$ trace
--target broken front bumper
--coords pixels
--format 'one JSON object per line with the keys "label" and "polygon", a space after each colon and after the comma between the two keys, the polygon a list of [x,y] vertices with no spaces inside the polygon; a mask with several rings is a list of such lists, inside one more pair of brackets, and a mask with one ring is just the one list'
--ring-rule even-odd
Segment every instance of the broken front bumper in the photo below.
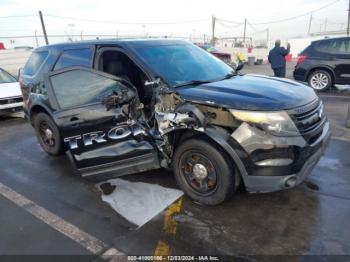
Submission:
{"label": "broken front bumper", "polygon": [[[246,172],[242,176],[247,192],[271,192],[291,188],[301,183],[312,170],[322,155],[330,139],[330,127],[327,120],[323,125],[319,137],[311,144],[307,143],[302,136],[298,137],[280,137],[270,136],[257,129],[246,124],[244,124],[231,135],[240,145],[245,153],[241,155],[241,159],[245,166]],[[263,161],[257,158],[264,154],[272,157]],[[288,162],[289,156],[292,160]]]}

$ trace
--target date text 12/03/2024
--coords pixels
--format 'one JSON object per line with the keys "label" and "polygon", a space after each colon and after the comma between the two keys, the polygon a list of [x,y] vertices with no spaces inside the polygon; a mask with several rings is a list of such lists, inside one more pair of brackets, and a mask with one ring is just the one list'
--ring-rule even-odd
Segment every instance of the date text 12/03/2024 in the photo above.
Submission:
{"label": "date text 12/03/2024", "polygon": [[128,256],[128,261],[161,261],[165,260],[170,261],[218,261],[220,260],[219,257],[215,256],[211,256],[203,255],[201,256]]}

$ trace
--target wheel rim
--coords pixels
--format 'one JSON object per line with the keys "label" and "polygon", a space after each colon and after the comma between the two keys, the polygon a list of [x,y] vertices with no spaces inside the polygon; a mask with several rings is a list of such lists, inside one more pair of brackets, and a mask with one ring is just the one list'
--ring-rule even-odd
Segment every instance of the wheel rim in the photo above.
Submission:
{"label": "wheel rim", "polygon": [[42,141],[47,147],[49,147],[53,148],[55,145],[55,141],[54,134],[52,129],[48,123],[49,122],[43,121],[42,121],[39,126],[39,134]]}
{"label": "wheel rim", "polygon": [[217,184],[217,174],[215,169],[211,161],[207,157],[200,153],[192,150],[186,152],[181,156],[179,164],[180,164],[181,175],[184,177],[188,185],[198,193],[203,195],[207,195],[215,191]]}
{"label": "wheel rim", "polygon": [[329,80],[329,79],[327,75],[323,73],[315,73],[311,78],[311,82],[310,80],[311,85],[313,88],[318,90],[323,89],[328,86]]}

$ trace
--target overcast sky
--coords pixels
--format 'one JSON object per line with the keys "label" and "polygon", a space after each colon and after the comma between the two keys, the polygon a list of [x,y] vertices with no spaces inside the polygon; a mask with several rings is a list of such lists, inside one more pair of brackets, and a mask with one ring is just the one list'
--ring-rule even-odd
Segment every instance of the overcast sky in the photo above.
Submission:
{"label": "overcast sky", "polygon": [[[42,0],[0,0],[0,17],[9,16],[35,15],[31,17],[0,18],[0,36],[33,35],[36,29],[41,34],[40,22],[37,14],[39,9],[43,12],[48,34],[74,34],[114,34],[125,35],[136,34],[186,36],[200,37],[211,34],[211,16],[215,14],[217,18],[239,23],[243,23],[246,17],[251,25],[247,25],[247,35],[259,39],[264,39],[266,35],[266,28],[270,27],[270,37],[284,39],[297,36],[304,36],[307,32],[310,15],[279,23],[261,25],[261,23],[297,16],[319,8],[333,2],[332,0],[219,0],[212,1],[180,0],[113,0],[109,1],[67,0],[46,1]],[[327,30],[344,29],[346,25],[348,0],[340,0],[334,4],[320,11],[313,13],[312,31],[324,30],[325,21],[327,17]],[[243,25],[220,21],[217,25],[217,36],[243,36]],[[95,20],[103,20],[137,24],[100,23],[58,18],[49,15],[81,18]],[[184,23],[158,25],[153,23],[162,23],[181,22],[188,21]]]}

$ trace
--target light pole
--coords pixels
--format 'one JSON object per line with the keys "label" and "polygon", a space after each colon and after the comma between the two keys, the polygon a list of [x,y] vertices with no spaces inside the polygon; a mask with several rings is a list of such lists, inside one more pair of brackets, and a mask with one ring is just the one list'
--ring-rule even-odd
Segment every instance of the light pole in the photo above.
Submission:
{"label": "light pole", "polygon": [[143,24],[142,26],[143,28],[143,36],[146,37],[146,25]]}
{"label": "light pole", "polygon": [[72,42],[73,40],[73,27],[76,25],[72,23],[70,24],[68,24],[68,26],[70,29],[70,36]]}

